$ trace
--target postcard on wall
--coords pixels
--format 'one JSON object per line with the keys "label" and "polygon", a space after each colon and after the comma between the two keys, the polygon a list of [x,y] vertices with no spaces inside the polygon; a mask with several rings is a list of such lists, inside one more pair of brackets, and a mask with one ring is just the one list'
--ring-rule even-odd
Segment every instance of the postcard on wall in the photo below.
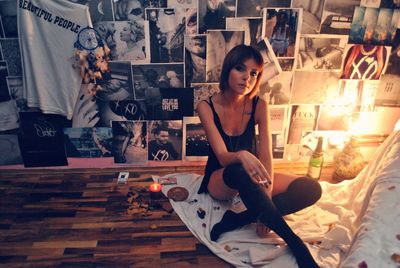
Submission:
{"label": "postcard on wall", "polygon": [[300,35],[302,19],[302,9],[295,8],[287,9],[277,9],[265,8],[263,11],[263,23],[262,36],[267,38],[269,41],[275,54],[278,58],[285,57],[291,58],[296,57],[298,50],[298,46]]}
{"label": "postcard on wall", "polygon": [[221,29],[221,30],[226,28],[226,17],[235,17],[236,4],[236,0],[229,0],[217,2],[218,1],[198,0],[198,33],[201,34],[205,33],[209,30]]}
{"label": "postcard on wall", "polygon": [[182,160],[182,120],[152,120],[148,122],[148,160],[153,161],[161,161]]}
{"label": "postcard on wall", "polygon": [[149,88],[182,88],[184,85],[184,68],[183,63],[161,63],[157,64],[148,64],[132,65],[133,87],[136,100],[144,100],[152,96],[148,96],[150,92]]}
{"label": "postcard on wall", "polygon": [[182,120],[184,116],[193,116],[194,109],[193,108],[193,88],[153,88],[149,96],[152,98],[147,98],[145,102],[146,105],[147,115],[146,119],[151,120]]}
{"label": "postcard on wall", "polygon": [[320,26],[324,3],[324,1],[318,0],[292,0],[291,7],[294,8],[303,8],[303,18],[301,30],[301,34],[315,34],[319,33]]}
{"label": "postcard on wall", "polygon": [[137,120],[138,121],[129,120],[127,121],[112,121],[112,133],[113,137],[112,144],[112,154],[114,157],[114,162],[120,164],[145,164],[147,161],[148,146],[147,141],[147,121],[143,121]]}
{"label": "postcard on wall", "polygon": [[275,77],[271,79],[264,85],[261,87],[260,85],[260,90],[259,95],[263,97],[270,105],[276,105],[289,104],[291,93],[293,73],[285,71],[281,73]]}
{"label": "postcard on wall", "polygon": [[191,86],[193,88],[194,94],[194,109],[195,115],[197,115],[196,108],[199,103],[203,100],[207,100],[212,96],[220,91],[219,87],[219,83],[192,83]]}
{"label": "postcard on wall", "polygon": [[206,82],[219,82],[223,61],[227,53],[234,47],[240,44],[244,44],[244,31],[231,31],[225,30],[221,31],[217,30],[211,30],[213,31],[208,31],[207,42],[206,67]]}
{"label": "postcard on wall", "polygon": [[209,149],[209,143],[208,143],[205,131],[201,124],[199,117],[183,117],[183,155],[185,160],[192,161],[206,161],[208,157]]}
{"label": "postcard on wall", "polygon": [[3,165],[9,165],[22,164],[23,162],[19,146],[18,139],[17,135],[0,135],[0,152],[1,150],[0,159],[0,166]]}
{"label": "postcard on wall", "polygon": [[65,120],[62,116],[49,114],[43,114],[39,112],[20,112],[20,124],[19,143],[25,167],[57,166],[64,166],[68,164],[65,152],[63,136],[63,123]]}
{"label": "postcard on wall", "polygon": [[353,14],[355,7],[359,6],[361,0],[325,0],[324,9],[322,15],[320,31],[321,34],[330,34],[347,35],[349,32],[351,27]]}
{"label": "postcard on wall", "polygon": [[271,132],[283,132],[286,124],[287,113],[288,107],[287,105],[278,105],[280,106],[276,106],[270,107],[270,128]]}
{"label": "postcard on wall", "polygon": [[375,105],[378,106],[396,106],[396,107],[400,106],[400,77],[390,74],[384,74],[381,78],[378,89],[375,96]]}
{"label": "postcard on wall", "polygon": [[318,72],[318,76],[314,71],[298,71],[298,70],[294,72],[293,81],[291,100],[291,104],[323,104],[332,99],[336,98],[339,85],[339,71],[324,71]]}
{"label": "postcard on wall", "polygon": [[341,70],[341,74],[340,78],[342,79],[379,80],[382,73],[385,73],[388,63],[391,50],[391,47],[387,46],[380,46],[360,44],[348,44],[345,49],[344,58]]}
{"label": "postcard on wall", "polygon": [[263,40],[262,33],[262,16],[254,18],[254,17],[226,18],[226,30],[240,30],[245,32],[245,39],[244,44],[252,46],[256,46],[257,44]]}
{"label": "postcard on wall", "polygon": [[288,139],[287,144],[299,144],[300,142],[303,131],[311,131],[315,130],[318,116],[319,112],[319,105],[291,105],[289,126]]}
{"label": "postcard on wall", "polygon": [[302,35],[300,38],[299,52],[297,60],[297,69],[306,70],[340,70],[343,59],[343,55],[345,47],[347,43],[347,36],[306,35]]}
{"label": "postcard on wall", "polygon": [[186,26],[181,22],[185,20],[185,14],[186,10],[181,8],[174,9],[168,8],[146,8],[146,18],[149,22],[150,50],[150,63],[183,62],[184,38],[186,31]]}
{"label": "postcard on wall", "polygon": [[64,140],[66,151],[67,157],[95,158],[100,157],[112,157],[112,129],[105,127],[95,127],[93,128],[64,128]]}
{"label": "postcard on wall", "polygon": [[282,72],[281,67],[273,50],[267,38],[265,38],[260,42],[258,43],[256,47],[261,54],[263,58],[264,62],[263,71],[262,75],[260,79],[260,89],[265,88],[268,83],[270,80],[277,76]]}
{"label": "postcard on wall", "polygon": [[206,56],[207,46],[206,48],[207,40],[207,35],[204,34],[200,35],[185,35],[185,40],[184,38],[185,46],[184,60],[185,64],[185,79],[186,87],[189,87],[191,83],[202,83],[206,82]]}

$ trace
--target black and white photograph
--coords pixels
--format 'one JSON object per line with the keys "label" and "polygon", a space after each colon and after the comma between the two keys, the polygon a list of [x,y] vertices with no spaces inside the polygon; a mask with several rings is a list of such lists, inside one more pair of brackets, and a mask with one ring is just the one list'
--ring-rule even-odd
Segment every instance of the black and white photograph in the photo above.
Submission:
{"label": "black and white photograph", "polygon": [[8,90],[12,99],[15,100],[18,110],[19,111],[23,111],[27,109],[27,102],[23,95],[23,80],[21,76],[8,76],[7,79],[6,77],[7,81]]}
{"label": "black and white photograph", "polygon": [[114,20],[114,16],[112,10],[112,4],[113,6],[112,0],[68,0],[68,1],[79,4],[85,5],[89,7],[89,11],[91,19],[91,20],[93,24],[99,21],[112,21]]}
{"label": "black and white photograph", "polygon": [[293,57],[297,54],[298,48],[298,40],[300,35],[302,18],[302,9],[274,9],[268,8],[264,9],[263,16],[263,37],[268,38],[274,52],[277,57]]}
{"label": "black and white photograph", "polygon": [[275,77],[271,79],[262,87],[260,87],[260,91],[259,95],[265,99],[270,105],[278,105],[289,104],[290,100],[292,84],[293,74],[294,73],[285,71],[281,73]]}
{"label": "black and white photograph", "polygon": [[139,23],[135,21],[114,21],[115,28],[115,32],[114,36],[116,45],[117,60],[124,61],[130,61],[134,63],[139,63],[148,62],[149,54],[149,47],[148,43],[149,39],[148,32],[148,22],[143,20],[143,24]]}
{"label": "black and white photograph", "polygon": [[1,38],[18,38],[17,16],[17,6],[16,1],[0,1],[0,15],[2,27],[3,35],[1,35]]}
{"label": "black and white photograph", "polygon": [[325,34],[332,34],[347,35],[350,30],[355,7],[360,5],[360,0],[325,0],[324,9],[322,15],[322,21],[320,31],[320,33]]}
{"label": "black and white photograph", "polygon": [[172,8],[195,8],[197,12],[197,0],[167,0],[167,6],[165,7]]}
{"label": "black and white photograph", "polygon": [[118,39],[121,37],[116,36],[116,32],[115,23],[114,21],[99,21],[95,23],[94,22],[93,27],[97,32],[101,38],[102,42],[106,44],[110,50],[109,58],[111,61],[119,59],[118,58],[118,56],[116,43],[116,39]]}
{"label": "black and white photograph", "polygon": [[337,95],[339,84],[339,71],[324,71],[318,72],[318,75],[311,71],[298,71],[298,70],[294,72],[293,81],[291,100],[291,104],[323,104],[330,100],[335,98]]}
{"label": "black and white photograph", "polygon": [[1,150],[0,159],[0,166],[7,165],[23,164],[21,153],[19,148],[18,137],[17,135],[13,135],[9,134],[7,135],[0,135],[0,152]]}
{"label": "black and white photograph", "polygon": [[147,161],[148,144],[147,143],[147,121],[132,121],[112,121],[112,134],[113,138],[112,143],[112,154],[114,157],[114,162],[118,164],[145,164]]}
{"label": "black and white photograph", "polygon": [[96,127],[92,128],[63,128],[64,136],[64,140],[67,157],[89,158],[106,157],[112,157],[112,129],[107,127]]}
{"label": "black and white photograph", "polygon": [[355,106],[331,105],[321,105],[320,107],[317,125],[317,130],[320,131],[336,130],[337,131],[348,131],[349,127],[350,120]]}
{"label": "black and white photograph", "polygon": [[284,133],[282,132],[280,133],[271,133],[272,139],[272,149],[273,159],[276,160],[282,160],[284,155],[284,150],[285,142]]}
{"label": "black and white photograph", "polygon": [[287,113],[288,107],[287,105],[281,105],[277,106],[274,106],[270,107],[270,128],[271,132],[283,132],[286,124]]}
{"label": "black and white photograph", "polygon": [[226,17],[235,17],[236,4],[236,0],[198,0],[198,33],[200,34],[207,33],[208,30],[222,29],[226,29]]}
{"label": "black and white photograph", "polygon": [[131,21],[142,22],[145,18],[145,8],[167,8],[167,0],[153,0],[149,1],[131,0],[113,0],[114,4],[113,11],[114,9],[114,19],[117,21],[124,21],[128,20]]}
{"label": "black and white photograph", "polygon": [[400,106],[400,77],[392,74],[383,74],[380,80],[378,89],[375,96],[375,105],[378,106],[393,106],[397,107]]}
{"label": "black and white photograph", "polygon": [[183,122],[183,155],[185,160],[192,161],[206,161],[207,159],[210,147],[209,143],[208,143],[205,131],[200,121],[199,117],[184,117]]}
{"label": "black and white photograph", "polygon": [[166,120],[162,121],[158,120],[148,121],[148,161],[161,161],[182,160],[182,137],[183,133],[182,126],[182,120]]}
{"label": "black and white photograph", "polygon": [[347,43],[347,36],[341,36],[301,35],[299,45],[299,50],[297,62],[297,69],[304,70],[340,70],[343,58],[344,50]]}
{"label": "black and white photograph", "polygon": [[193,88],[194,94],[194,103],[195,115],[197,115],[196,108],[199,103],[204,100],[208,100],[209,98],[210,97],[219,92],[220,92],[219,85],[219,83],[192,83],[191,86]]}
{"label": "black and white photograph", "polygon": [[303,131],[314,131],[316,128],[316,124],[319,112],[319,105],[291,105],[291,109],[289,113],[290,115],[289,119],[290,119],[289,125],[288,138],[287,144],[299,144],[301,140]]}
{"label": "black and white photograph", "polygon": [[185,64],[185,77],[186,87],[189,87],[191,83],[202,83],[206,82],[206,69],[207,35],[185,35],[185,52],[184,56]]}
{"label": "black and white photograph", "polygon": [[226,30],[240,30],[245,32],[245,39],[244,44],[248,45],[255,46],[260,42],[263,40],[262,33],[262,17],[256,18],[243,17],[241,18],[227,18],[226,21]]}
{"label": "black and white photograph", "polygon": [[275,54],[267,38],[264,38],[263,41],[259,42],[256,47],[257,49],[261,54],[263,58],[264,63],[262,76],[261,76],[260,80],[259,85],[261,91],[265,91],[268,86],[269,81],[280,74],[282,72],[281,67]]}
{"label": "black and white photograph", "polygon": [[163,63],[159,64],[150,64],[132,65],[133,86],[134,92],[135,100],[144,100],[151,97],[151,92],[153,88],[180,88],[184,87],[184,73],[183,69],[184,67],[182,63]]}
{"label": "black and white photograph", "polygon": [[68,165],[67,159],[64,146],[64,139],[63,128],[68,126],[68,121],[63,116],[51,114],[43,114],[39,112],[21,112],[19,115],[20,121],[19,144],[25,167],[59,166],[64,166]]}
{"label": "black and white photograph", "polygon": [[289,8],[291,4],[291,0],[237,0],[237,11],[236,16],[239,17],[258,17],[262,16],[262,9],[268,7],[272,7]]}
{"label": "black and white photograph", "polygon": [[149,22],[150,50],[150,62],[154,63],[183,62],[184,36],[186,32],[185,19],[185,9],[162,9],[148,8],[146,11],[146,17]]}
{"label": "black and white photograph", "polygon": [[[186,35],[194,35],[198,33],[198,16],[197,7],[192,7],[193,8],[187,8],[185,12],[185,19]],[[196,3],[196,6],[197,6],[197,1],[193,1],[191,2]]]}
{"label": "black and white photograph", "polygon": [[379,80],[381,75],[384,73],[388,63],[391,50],[391,47],[387,46],[381,46],[362,44],[348,44],[345,48],[343,64],[341,70],[341,79],[350,79],[373,80]]}
{"label": "black and white photograph", "polygon": [[279,65],[281,66],[282,71],[283,71],[286,72],[284,71],[291,72],[293,70],[295,61],[296,60],[292,59],[278,58]]}
{"label": "black and white photograph", "polygon": [[206,67],[206,82],[219,82],[221,71],[223,61],[226,54],[234,47],[240,44],[244,44],[244,31],[231,31],[225,30],[221,31],[217,30],[211,30],[213,31],[208,31],[207,42]]}
{"label": "black and white photograph", "polygon": [[315,34],[319,33],[322,15],[324,4],[324,0],[292,0],[291,7],[294,8],[302,8],[303,10],[301,32],[303,34]]}
{"label": "black and white photograph", "polygon": [[3,59],[7,62],[9,75],[12,76],[22,76],[22,72],[21,57],[18,39],[16,38],[7,38],[5,39],[0,39],[0,43],[3,56]]}
{"label": "black and white photograph", "polygon": [[184,116],[193,116],[194,112],[193,103],[193,88],[147,88],[150,89],[148,96],[145,101],[147,113],[146,120],[182,120]]}
{"label": "black and white photograph", "polygon": [[8,73],[7,62],[5,61],[0,61],[0,102],[2,102],[9,101],[11,98],[7,85],[7,79]]}

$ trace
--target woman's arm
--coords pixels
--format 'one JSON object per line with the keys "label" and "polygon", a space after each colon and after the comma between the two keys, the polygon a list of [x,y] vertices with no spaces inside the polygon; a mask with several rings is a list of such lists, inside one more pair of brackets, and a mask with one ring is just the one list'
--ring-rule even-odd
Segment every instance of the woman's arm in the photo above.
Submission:
{"label": "woman's arm", "polygon": [[260,98],[256,107],[255,120],[256,124],[258,124],[259,136],[259,142],[258,157],[260,161],[264,166],[269,175],[269,176],[273,184],[273,165],[272,144],[272,140],[270,130],[270,116],[269,107],[266,101]]}

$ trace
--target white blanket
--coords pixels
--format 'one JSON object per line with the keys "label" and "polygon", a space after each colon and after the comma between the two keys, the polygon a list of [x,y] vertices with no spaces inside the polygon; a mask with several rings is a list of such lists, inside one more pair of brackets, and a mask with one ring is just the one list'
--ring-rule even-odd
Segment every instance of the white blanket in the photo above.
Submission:
{"label": "white blanket", "polygon": [[[323,194],[320,200],[313,206],[297,213],[285,217],[290,226],[307,244],[314,257],[321,267],[359,267],[360,263],[365,262],[368,267],[399,267],[390,257],[395,253],[400,254],[400,240],[395,236],[400,234],[400,132],[395,132],[390,135],[377,151],[367,166],[355,179],[337,184],[321,183]],[[196,194],[201,182],[202,176],[194,174],[180,173],[167,175],[164,177],[176,177],[179,185],[189,190],[189,197],[186,201],[178,202],[171,201],[173,208],[194,235],[213,252],[221,258],[237,267],[297,267],[296,261],[280,238],[271,232],[267,238],[260,238],[255,234],[255,225],[249,225],[240,229],[223,234],[217,242],[211,241],[209,233],[213,225],[219,221],[227,208],[238,212],[244,208],[240,199],[229,202],[223,202],[212,199],[208,194]],[[204,219],[199,218],[197,211],[200,208],[206,212]],[[163,189],[164,195],[173,186],[165,185]]]}

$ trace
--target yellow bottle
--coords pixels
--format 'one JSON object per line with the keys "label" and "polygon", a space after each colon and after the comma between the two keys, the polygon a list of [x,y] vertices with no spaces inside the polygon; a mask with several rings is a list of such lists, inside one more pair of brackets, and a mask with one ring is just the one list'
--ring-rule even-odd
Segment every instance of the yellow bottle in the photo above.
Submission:
{"label": "yellow bottle", "polygon": [[323,138],[321,135],[318,139],[318,143],[310,159],[307,174],[308,177],[318,180],[320,178],[324,160],[322,148],[323,142]]}

